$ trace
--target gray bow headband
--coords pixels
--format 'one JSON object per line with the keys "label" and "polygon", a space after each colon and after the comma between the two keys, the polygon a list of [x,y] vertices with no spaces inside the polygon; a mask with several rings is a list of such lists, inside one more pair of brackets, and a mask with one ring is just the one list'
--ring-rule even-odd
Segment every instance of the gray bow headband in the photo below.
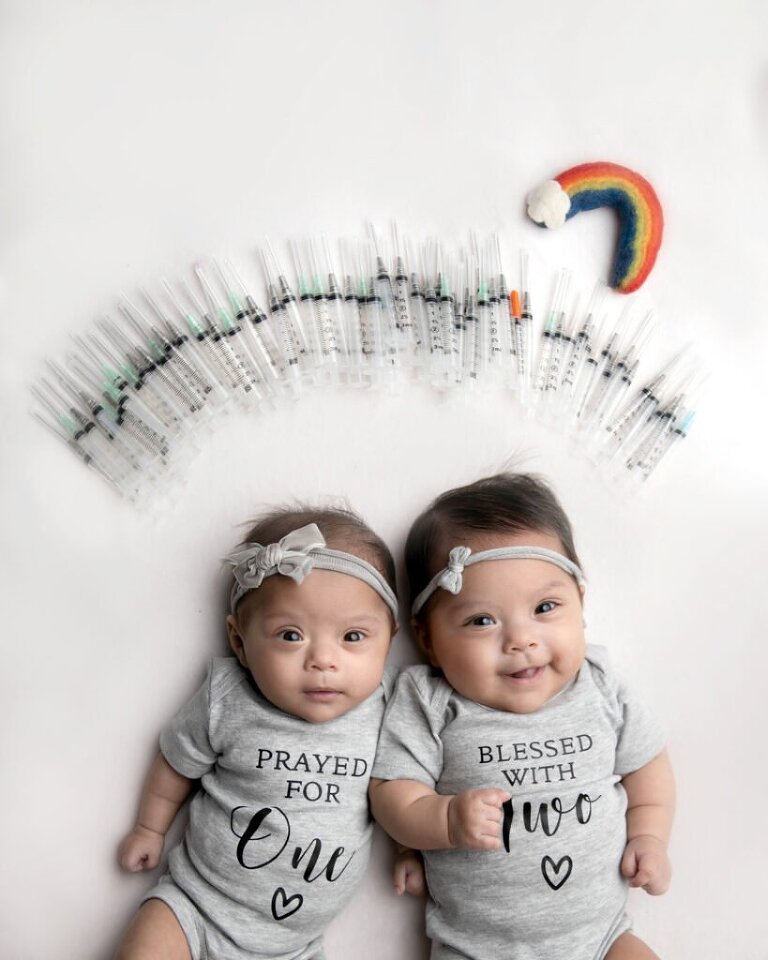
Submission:
{"label": "gray bow headband", "polygon": [[532,546],[513,546],[496,548],[472,554],[471,548],[464,546],[458,546],[450,549],[448,565],[436,575],[414,600],[412,606],[412,614],[416,616],[434,592],[439,588],[446,590],[455,595],[461,591],[463,579],[462,575],[465,567],[483,561],[510,559],[538,559],[550,562],[561,568],[575,579],[581,587],[586,581],[580,568],[566,557],[547,548]]}
{"label": "gray bow headband", "polygon": [[289,533],[277,543],[266,545],[255,543],[246,543],[236,549],[224,558],[224,562],[230,565],[235,579],[230,595],[230,609],[233,614],[237,605],[246,593],[261,586],[265,577],[280,574],[291,578],[300,584],[313,568],[346,574],[361,580],[377,592],[387,605],[396,621],[398,617],[398,602],[392,590],[378,570],[364,560],[351,554],[327,548],[324,538],[316,524],[310,524]]}

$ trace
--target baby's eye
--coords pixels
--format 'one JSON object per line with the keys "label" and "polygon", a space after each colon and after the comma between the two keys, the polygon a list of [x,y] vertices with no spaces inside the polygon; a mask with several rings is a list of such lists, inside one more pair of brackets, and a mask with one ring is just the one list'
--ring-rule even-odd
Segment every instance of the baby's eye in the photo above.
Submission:
{"label": "baby's eye", "polygon": [[490,615],[482,614],[473,617],[468,621],[467,625],[483,627],[492,625],[495,621]]}
{"label": "baby's eye", "polygon": [[556,602],[547,600],[541,603],[535,608],[535,614],[543,614],[551,612],[556,609],[558,605]]}
{"label": "baby's eye", "polygon": [[362,631],[356,630],[352,630],[347,632],[344,636],[344,641],[355,643],[359,642],[363,640],[365,636]]}
{"label": "baby's eye", "polygon": [[300,642],[302,638],[300,633],[295,630],[289,629],[281,632],[280,636],[282,640],[293,643],[296,642]]}

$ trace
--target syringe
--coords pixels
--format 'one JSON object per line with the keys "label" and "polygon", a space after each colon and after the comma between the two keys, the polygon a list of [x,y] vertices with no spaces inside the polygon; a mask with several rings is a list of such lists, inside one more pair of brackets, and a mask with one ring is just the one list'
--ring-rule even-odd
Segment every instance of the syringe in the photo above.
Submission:
{"label": "syringe", "polygon": [[123,488],[117,477],[112,474],[107,466],[96,461],[80,444],[76,438],[77,429],[73,434],[72,429],[73,425],[62,425],[57,415],[55,426],[37,412],[32,410],[32,416],[47,430],[55,437],[66,445],[82,462],[110,484],[119,494],[130,500],[135,500],[135,497]]}
{"label": "syringe", "polygon": [[[115,372],[105,367],[94,353],[88,356],[97,365],[98,374],[87,367],[82,358],[77,355],[70,357],[70,364],[81,381],[107,404],[109,413],[117,422],[121,422],[140,444],[153,453],[158,453],[163,459],[168,454],[170,442],[167,432],[168,427],[143,399],[153,400],[144,390],[140,395],[135,385],[130,384]],[[88,345],[81,339],[76,340],[82,350],[90,351]],[[100,380],[99,376],[105,376],[106,380]],[[179,430],[175,423],[172,429]],[[127,392],[129,386],[132,392]]]}
{"label": "syringe", "polygon": [[[87,463],[95,465],[104,476],[126,493],[135,495],[137,490],[129,476],[131,469],[130,463],[116,455],[109,445],[109,440],[96,427],[95,421],[75,408],[64,403],[64,410],[58,409],[54,404],[38,387],[33,385],[30,390],[36,399],[49,413],[65,438],[72,441],[79,450],[81,458]],[[54,398],[59,402],[61,398],[46,380],[42,381]]]}
{"label": "syringe", "polygon": [[243,334],[242,324],[237,323],[221,301],[217,292],[205,273],[202,264],[198,263],[192,268],[202,288],[208,309],[204,316],[211,328],[227,343],[232,356],[252,388],[251,398],[257,401],[263,401],[269,386],[256,358],[251,352],[250,344]]}
{"label": "syringe", "polygon": [[47,365],[63,389],[90,414],[108,436],[119,446],[126,457],[131,461],[149,457],[150,464],[157,462],[164,466],[164,458],[168,451],[167,441],[157,431],[153,430],[142,420],[139,427],[135,422],[136,418],[127,416],[125,410],[126,402],[116,404],[108,398],[98,400],[56,363],[48,359]]}
{"label": "syringe", "polygon": [[180,285],[187,298],[193,306],[197,305],[198,317],[182,303],[167,279],[163,278],[161,282],[167,295],[182,321],[187,326],[194,344],[207,361],[210,369],[214,372],[219,383],[226,392],[227,397],[236,396],[238,400],[242,399],[239,394],[240,388],[250,390],[250,386],[241,373],[236,370],[233,359],[227,353],[216,330],[208,328],[201,322],[205,309],[198,301],[194,293],[185,281],[181,281]]}
{"label": "syringe", "polygon": [[520,397],[522,403],[527,404],[530,392],[533,360],[533,323],[532,304],[528,276],[529,263],[528,252],[521,248],[520,259],[522,305],[521,319],[522,323],[521,351],[518,355],[518,369],[520,373],[519,383]]}
{"label": "syringe", "polygon": [[367,375],[373,385],[379,387],[385,383],[385,375],[391,372],[386,363],[382,341],[382,304],[377,292],[374,276],[370,269],[366,269],[362,241],[358,246],[358,276],[360,313],[361,317],[361,337],[362,351]]}
{"label": "syringe", "polygon": [[467,277],[468,293],[464,314],[463,371],[463,378],[471,391],[476,389],[482,373],[482,353],[483,345],[480,328],[480,321],[477,292],[478,288],[478,269],[476,259],[470,258],[467,262]]}
{"label": "syringe", "polygon": [[469,265],[465,255],[463,255],[459,265],[456,294],[454,298],[453,310],[454,332],[454,343],[456,344],[457,354],[454,359],[454,378],[457,385],[463,381],[465,368],[464,359],[464,354],[466,342],[466,313],[469,302]]}
{"label": "syringe", "polygon": [[437,251],[437,280],[438,310],[441,334],[442,348],[444,359],[444,377],[442,387],[451,387],[461,380],[460,358],[461,354],[457,338],[454,313],[454,297],[450,283],[450,268],[444,258],[442,249],[438,244]]}
{"label": "syringe", "polygon": [[515,381],[515,372],[516,364],[513,320],[511,310],[510,293],[503,267],[500,237],[498,231],[494,236],[498,277],[497,285],[500,319],[501,363],[502,373],[501,380],[505,386],[512,387]]}
{"label": "syringe", "polygon": [[433,385],[440,386],[445,378],[446,362],[441,329],[439,308],[436,290],[433,277],[426,267],[427,250],[422,249],[422,273],[424,282],[423,299],[429,349],[428,371]]}
{"label": "syringe", "polygon": [[577,386],[575,413],[576,418],[581,421],[581,426],[587,423],[603,391],[606,373],[609,375],[616,358],[616,349],[619,338],[618,328],[614,328],[604,345],[599,351],[587,357],[584,373]]}
{"label": "syringe", "polygon": [[556,334],[559,326],[562,322],[562,312],[570,281],[570,272],[563,268],[559,273],[550,311],[542,331],[540,350],[534,385],[538,400],[545,391],[549,382],[550,371]]}
{"label": "syringe", "polygon": [[262,265],[266,282],[270,313],[279,335],[279,343],[282,354],[287,386],[293,396],[297,397],[301,391],[301,381],[307,361],[306,351],[303,341],[299,341],[299,331],[295,329],[295,319],[298,315],[295,299],[287,301],[292,303],[292,312],[289,314],[268,259],[266,250],[261,250]]}
{"label": "syringe", "polygon": [[173,383],[177,395],[188,411],[194,413],[203,410],[208,395],[212,390],[201,376],[172,345],[156,326],[152,325],[136,306],[123,294],[118,307],[123,316],[134,329],[147,347],[154,362],[159,366],[164,366],[169,382]]}
{"label": "syringe", "polygon": [[489,240],[481,260],[481,271],[486,280],[488,296],[488,344],[487,371],[488,379],[494,383],[502,382],[504,370],[504,333],[500,309],[500,302],[497,287],[497,279],[490,265],[493,259],[493,253]]}
{"label": "syringe", "polygon": [[581,326],[571,339],[571,343],[563,364],[563,374],[560,389],[562,405],[569,404],[573,401],[575,391],[587,359],[592,353],[595,334],[595,316],[601,307],[605,296],[606,288],[604,284],[598,283],[595,287],[587,306]]}
{"label": "syringe", "polygon": [[620,411],[605,427],[603,432],[609,446],[610,456],[626,444],[630,443],[635,433],[659,405],[661,393],[671,372],[681,360],[683,352],[679,351],[659,372],[646,382],[626,408]]}
{"label": "syringe", "polygon": [[[226,370],[232,395],[243,403],[260,399],[254,380],[254,371],[247,369],[225,333],[220,330],[215,318],[215,304],[202,302],[190,284],[184,279],[178,282],[183,293],[196,312],[206,332],[208,341],[212,344]],[[169,284],[166,289],[171,289]]]}
{"label": "syringe", "polygon": [[695,411],[683,405],[680,409],[676,420],[669,430],[659,440],[638,465],[641,481],[647,481],[650,476],[658,467],[663,458],[668,455],[671,449],[688,436],[696,415]]}
{"label": "syringe", "polygon": [[[335,362],[341,371],[349,353],[349,344],[347,340],[347,327],[345,319],[344,300],[344,292],[337,278],[332,256],[325,235],[321,236],[324,260],[324,267],[327,279],[327,286],[328,292],[326,300],[335,347]],[[313,242],[310,246],[313,268],[316,278],[316,287],[322,291],[321,270],[319,263],[319,252]]]}
{"label": "syringe", "polygon": [[491,360],[491,346],[492,336],[491,325],[492,321],[489,288],[484,273],[484,263],[481,256],[476,236],[472,236],[471,249],[474,256],[475,268],[475,286],[477,302],[477,336],[475,366],[475,379],[485,384],[489,376],[489,367]]}
{"label": "syringe", "polygon": [[96,323],[97,328],[113,347],[127,359],[127,365],[122,365],[121,370],[125,372],[135,369],[138,373],[138,380],[142,389],[151,388],[159,399],[165,400],[167,407],[174,412],[175,419],[182,428],[186,425],[185,417],[187,405],[187,399],[169,379],[164,371],[140,345],[128,339],[118,325],[114,323],[108,315],[104,314]]}
{"label": "syringe", "polygon": [[390,367],[399,367],[399,353],[401,345],[397,324],[398,319],[390,275],[372,223],[368,223],[369,234],[375,265],[372,272],[375,278],[375,290],[380,306],[381,341],[386,365]]}
{"label": "syringe", "polygon": [[[266,314],[252,296],[238,272],[230,261],[225,258],[223,267],[215,260],[214,265],[226,292],[227,298],[235,317],[242,325],[250,344],[248,351],[259,369],[268,388],[276,389],[281,377],[279,350],[270,332]],[[230,276],[240,291],[239,295],[233,287]]]}
{"label": "syringe", "polygon": [[674,426],[683,407],[684,394],[677,394],[668,405],[661,407],[648,417],[637,443],[632,451],[624,460],[624,466],[631,472],[635,471],[652,452],[656,444],[660,442],[669,430]]}
{"label": "syringe", "polygon": [[317,251],[310,240],[309,255],[311,266],[311,292],[313,300],[313,319],[316,327],[321,369],[325,371],[328,379],[334,385],[340,381],[340,364],[343,343],[342,328],[339,323],[340,307],[340,299],[331,301],[326,294],[322,274],[318,264]]}
{"label": "syringe", "polygon": [[[428,377],[430,372],[430,339],[424,297],[424,293],[421,278],[417,269],[413,269],[409,274],[409,303],[410,315],[414,325],[414,335],[417,348],[417,367],[425,371]],[[410,243],[406,240],[407,261],[415,268],[417,260]]]}
{"label": "syringe", "polygon": [[326,358],[323,353],[321,341],[321,335],[316,314],[314,298],[308,273],[302,262],[297,242],[293,241],[289,244],[291,251],[296,278],[297,304],[303,330],[307,332],[307,338],[313,373],[312,380],[317,386],[322,386],[328,383],[328,371],[326,367]]}
{"label": "syringe", "polygon": [[199,380],[199,389],[206,395],[206,400],[218,406],[229,401],[229,395],[225,388],[228,383],[226,371],[214,357],[215,353],[210,343],[204,343],[206,336],[205,332],[199,324],[193,323],[199,332],[199,338],[196,333],[188,334],[185,329],[176,325],[165,312],[158,302],[146,288],[141,288],[142,296],[161,324],[164,335],[177,352],[180,353]]}
{"label": "syringe", "polygon": [[353,255],[348,245],[342,245],[342,271],[344,278],[344,321],[345,337],[347,345],[348,363],[346,381],[349,386],[360,387],[365,385],[365,373],[364,368],[365,358],[363,352],[363,325],[362,308],[358,298],[353,277]]}
{"label": "syringe", "polygon": [[405,364],[412,367],[418,366],[419,360],[419,341],[414,319],[411,313],[411,298],[409,284],[409,279],[397,225],[393,221],[392,228],[392,235],[394,258],[393,296],[399,345],[398,350],[398,355]]}
{"label": "syringe", "polygon": [[269,290],[277,291],[284,311],[284,323],[294,344],[301,374],[309,380],[313,380],[313,369],[316,359],[312,354],[312,345],[303,324],[295,296],[288,282],[269,239],[265,239],[265,248],[261,252]]}
{"label": "syringe", "polygon": [[539,398],[540,402],[544,402],[550,411],[556,412],[560,398],[558,394],[562,375],[574,345],[575,331],[571,329],[574,322],[575,308],[567,309],[568,303],[564,300],[556,321],[555,330],[552,340],[549,368],[547,372],[543,398]]}
{"label": "syringe", "polygon": [[113,352],[113,346],[110,339],[109,344],[92,333],[89,343],[77,336],[73,338],[84,355],[95,365],[95,369],[105,378],[104,387],[110,394],[113,390],[119,397],[129,385],[135,395],[150,412],[159,423],[164,431],[179,433],[183,427],[183,418],[181,412],[156,380],[149,380],[149,371],[140,358],[127,355],[123,358]]}
{"label": "syringe", "polygon": [[[634,336],[629,335],[630,326],[627,322],[625,327],[626,331],[624,342],[617,351],[618,359],[614,365],[608,365],[603,371],[600,389],[583,419],[585,428],[600,427],[605,420],[611,418],[618,405],[624,400],[633,380],[638,364],[636,357],[638,351],[646,342],[653,328],[654,322],[654,312],[649,312],[641,322]],[[628,344],[625,350],[624,343]]]}

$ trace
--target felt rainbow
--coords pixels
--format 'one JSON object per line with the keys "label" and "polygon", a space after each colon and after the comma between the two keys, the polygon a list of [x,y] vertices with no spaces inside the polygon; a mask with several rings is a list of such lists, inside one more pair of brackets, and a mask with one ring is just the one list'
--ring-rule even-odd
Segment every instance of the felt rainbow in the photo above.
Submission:
{"label": "felt rainbow", "polygon": [[619,292],[629,293],[639,288],[648,276],[654,264],[661,243],[663,228],[663,213],[657,195],[648,181],[635,171],[617,164],[606,162],[593,162],[579,165],[567,170],[535,190],[528,196],[528,213],[536,222],[549,227],[558,226],[582,211],[607,206],[615,208],[619,216],[620,229],[615,260],[609,284]]}

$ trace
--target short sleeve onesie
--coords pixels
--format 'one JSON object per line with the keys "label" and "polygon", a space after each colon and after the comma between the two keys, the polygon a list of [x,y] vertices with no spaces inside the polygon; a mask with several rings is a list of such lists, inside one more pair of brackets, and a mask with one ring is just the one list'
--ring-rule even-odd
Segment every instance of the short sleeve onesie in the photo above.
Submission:
{"label": "short sleeve onesie", "polygon": [[320,935],[350,897],[366,869],[372,832],[367,791],[390,675],[371,696],[348,713],[326,723],[314,724],[281,711],[263,697],[248,674],[233,657],[213,660],[204,684],[161,733],[161,751],[172,767],[186,777],[200,779],[200,787],[190,803],[189,824],[182,842],[169,853],[169,875],[148,896],[166,900],[174,910],[177,902],[163,891],[172,883],[194,907],[194,930],[179,917],[195,956],[230,957],[250,956],[275,960],[300,960],[321,954]]}
{"label": "short sleeve onesie", "polygon": [[502,712],[463,698],[428,666],[411,667],[402,672],[385,716],[372,776],[387,780],[416,779],[444,795],[495,786],[513,794],[503,808],[502,848],[498,851],[434,850],[424,854],[431,899],[427,909],[427,931],[433,941],[432,960],[459,957],[475,960],[594,960],[603,956],[614,939],[630,926],[625,914],[626,886],[619,868],[626,840],[626,795],[619,778],[645,765],[664,749],[664,733],[642,705],[613,674],[603,648],[588,646],[585,661],[573,683],[533,714]]}

